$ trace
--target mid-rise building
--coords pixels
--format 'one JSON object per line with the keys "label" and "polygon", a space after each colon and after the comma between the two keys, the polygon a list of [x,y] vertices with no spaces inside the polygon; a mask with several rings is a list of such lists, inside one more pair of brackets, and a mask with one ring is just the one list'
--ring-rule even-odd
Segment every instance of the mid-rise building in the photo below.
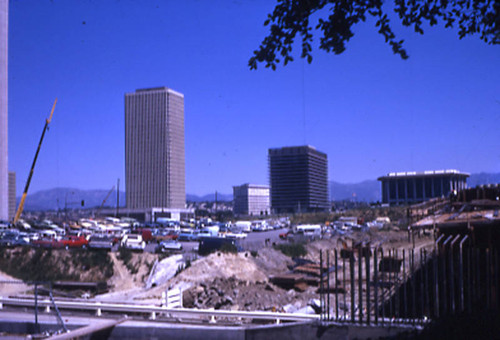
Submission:
{"label": "mid-rise building", "polygon": [[0,220],[7,220],[9,215],[8,177],[8,16],[9,0],[0,0]]}
{"label": "mid-rise building", "polygon": [[271,206],[272,210],[277,213],[325,211],[329,209],[328,186],[328,163],[326,154],[317,150],[311,146],[299,146],[295,147],[270,148],[268,153],[269,163]]}
{"label": "mid-rise building", "polygon": [[247,184],[249,183],[233,187],[233,211],[235,215],[268,215],[270,212],[270,195],[269,186],[265,185]]}
{"label": "mid-rise building", "polygon": [[126,208],[132,211],[155,208],[158,212],[170,209],[181,210],[185,208],[186,195],[185,190],[185,156],[184,133],[184,95],[166,87],[140,89],[125,95],[125,154],[126,188]]}
{"label": "mid-rise building", "polygon": [[467,178],[471,175],[455,170],[436,170],[438,171],[410,172],[393,172],[378,178],[381,182],[382,190],[382,203],[393,205],[403,205],[417,203],[426,201],[432,198],[449,196],[454,191],[459,191],[467,188]]}

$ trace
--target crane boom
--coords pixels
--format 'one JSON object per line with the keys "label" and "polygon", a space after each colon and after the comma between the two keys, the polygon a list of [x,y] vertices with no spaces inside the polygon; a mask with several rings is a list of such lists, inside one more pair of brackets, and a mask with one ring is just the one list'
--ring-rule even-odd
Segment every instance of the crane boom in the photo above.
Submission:
{"label": "crane boom", "polygon": [[110,196],[113,191],[114,191],[115,187],[114,185],[109,192],[107,194],[98,210],[97,215],[100,215],[100,213],[102,209],[103,208],[105,203]]}
{"label": "crane boom", "polygon": [[52,119],[55,108],[57,102],[57,98],[56,98],[52,107],[49,118],[46,120],[44,128],[36,151],[30,171],[20,202],[13,221],[14,225],[18,221],[20,217],[23,210],[25,201],[29,187],[34,171],[35,166],[42,143],[47,129]]}

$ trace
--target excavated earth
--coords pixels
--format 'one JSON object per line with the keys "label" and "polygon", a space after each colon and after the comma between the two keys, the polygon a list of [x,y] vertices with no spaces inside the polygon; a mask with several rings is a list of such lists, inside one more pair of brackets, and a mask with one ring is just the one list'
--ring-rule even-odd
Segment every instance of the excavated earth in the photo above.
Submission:
{"label": "excavated earth", "polygon": [[[270,276],[289,273],[294,264],[294,260],[268,245],[255,252],[244,252],[236,254],[218,252],[189,261],[183,261],[179,255],[176,259],[181,259],[181,265],[172,269],[160,284],[151,284],[151,272],[170,260],[154,254],[144,253],[133,253],[126,261],[117,253],[108,253],[113,275],[107,280],[111,290],[105,294],[96,296],[95,299],[103,301],[118,301],[162,305],[162,293],[169,289],[180,287],[183,291],[183,307],[224,309],[228,310],[279,310],[294,311],[305,307],[314,299],[318,299],[317,286],[309,286],[303,291],[278,287],[270,282]],[[411,248],[406,232],[390,231],[374,231],[367,233],[354,233],[349,237],[335,237],[312,242],[306,245],[307,253],[305,259],[318,263],[320,258],[320,251],[327,252],[333,257],[334,250],[355,242],[368,242],[372,245],[390,248]],[[432,245],[432,237],[417,239],[416,247]],[[95,272],[92,268],[79,267],[82,272]],[[100,275],[77,275],[83,278],[98,278]],[[66,258],[70,255],[61,252],[57,259]],[[16,293],[26,287],[19,287],[11,293]],[[0,286],[0,289],[7,291],[7,287]],[[13,278],[2,276],[9,279]]]}

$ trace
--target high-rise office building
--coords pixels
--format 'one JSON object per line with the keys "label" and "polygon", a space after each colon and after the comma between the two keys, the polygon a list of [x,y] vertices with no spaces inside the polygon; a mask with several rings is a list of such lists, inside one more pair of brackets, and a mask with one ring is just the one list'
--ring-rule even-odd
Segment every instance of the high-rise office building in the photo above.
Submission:
{"label": "high-rise office building", "polygon": [[9,0],[0,0],[0,220],[7,220],[9,214],[8,183],[8,12]]}
{"label": "high-rise office building", "polygon": [[265,185],[247,184],[249,183],[233,187],[233,212],[237,215],[268,215],[270,212],[270,201],[269,186]]}
{"label": "high-rise office building", "polygon": [[184,95],[166,87],[141,89],[125,94],[125,143],[126,187],[126,203],[128,209],[172,208],[177,209],[184,209],[186,197],[185,190],[185,157],[184,134]]}
{"label": "high-rise office building", "polygon": [[311,146],[299,146],[297,147],[287,147],[270,149],[268,154],[269,162],[271,205],[272,210],[276,213],[297,212],[307,212],[324,211],[329,209],[328,188],[328,166],[327,155],[317,150]]}
{"label": "high-rise office building", "polygon": [[10,221],[14,218],[16,210],[16,173],[14,172],[10,172],[9,170],[8,175],[8,200],[9,198],[8,209],[9,210],[8,217]]}

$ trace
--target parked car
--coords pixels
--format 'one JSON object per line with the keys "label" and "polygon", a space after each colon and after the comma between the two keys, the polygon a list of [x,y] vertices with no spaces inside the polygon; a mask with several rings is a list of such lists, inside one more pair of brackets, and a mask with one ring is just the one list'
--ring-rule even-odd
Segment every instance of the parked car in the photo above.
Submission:
{"label": "parked car", "polygon": [[49,238],[43,237],[39,239],[32,242],[33,246],[43,248],[59,249],[64,247],[63,243],[59,239],[55,238]]}
{"label": "parked car", "polygon": [[122,239],[120,246],[125,249],[144,251],[146,244],[147,243],[143,240],[142,235],[136,234],[126,234]]}
{"label": "parked car", "polygon": [[291,231],[286,231],[288,232],[284,232],[279,234],[279,238],[283,240],[287,240],[288,238],[292,233]]}
{"label": "parked car", "polygon": [[266,231],[270,229],[266,221],[258,220],[254,221],[252,221],[251,226],[252,231]]}
{"label": "parked car", "polygon": [[179,235],[178,240],[181,241],[197,241],[198,239],[198,233],[197,231],[189,230],[183,230]]}
{"label": "parked car", "polygon": [[230,239],[243,239],[247,237],[247,234],[245,233],[237,233],[229,232],[225,234],[224,237]]}
{"label": "parked car", "polygon": [[139,234],[144,242],[148,243],[153,240],[152,231],[151,229],[147,228],[138,228],[132,233],[137,234]]}
{"label": "parked car", "polygon": [[66,249],[71,248],[86,248],[90,242],[83,236],[69,235],[61,239],[61,241]]}
{"label": "parked car", "polygon": [[0,240],[0,247],[8,247],[23,246],[31,244],[24,238],[22,236],[17,233],[5,233]]}
{"label": "parked car", "polygon": [[252,222],[248,221],[237,221],[234,225],[233,229],[234,228],[236,228],[242,231],[242,232],[249,233],[252,231]]}
{"label": "parked car", "polygon": [[16,223],[15,225],[17,228],[23,230],[21,229],[27,230],[31,229],[31,225],[29,224],[25,221],[21,219],[19,219]]}
{"label": "parked car", "polygon": [[155,250],[155,252],[160,253],[172,252],[181,251],[183,247],[181,243],[175,240],[164,240],[159,243]]}
{"label": "parked car", "polygon": [[241,251],[243,250],[240,244],[238,239],[225,238],[215,237],[205,238],[201,239],[199,243],[199,247],[198,251],[200,255],[206,255],[210,253],[224,248],[229,249],[233,249],[236,251]]}
{"label": "parked car", "polygon": [[166,240],[177,240],[178,236],[179,236],[175,231],[171,230],[167,230],[157,229],[153,235],[153,237],[156,242],[160,242]]}
{"label": "parked car", "polygon": [[[208,237],[214,237],[210,231],[206,230],[204,230],[200,231],[197,235],[197,238],[200,239]],[[215,236],[217,236],[216,234]]]}
{"label": "parked car", "polygon": [[111,250],[114,244],[113,237],[106,235],[105,235],[96,234],[91,236],[88,243],[88,247],[92,249],[102,249]]}
{"label": "parked car", "polygon": [[11,223],[9,221],[1,220],[0,221],[0,231],[5,230],[9,230],[7,229],[11,228]]}

